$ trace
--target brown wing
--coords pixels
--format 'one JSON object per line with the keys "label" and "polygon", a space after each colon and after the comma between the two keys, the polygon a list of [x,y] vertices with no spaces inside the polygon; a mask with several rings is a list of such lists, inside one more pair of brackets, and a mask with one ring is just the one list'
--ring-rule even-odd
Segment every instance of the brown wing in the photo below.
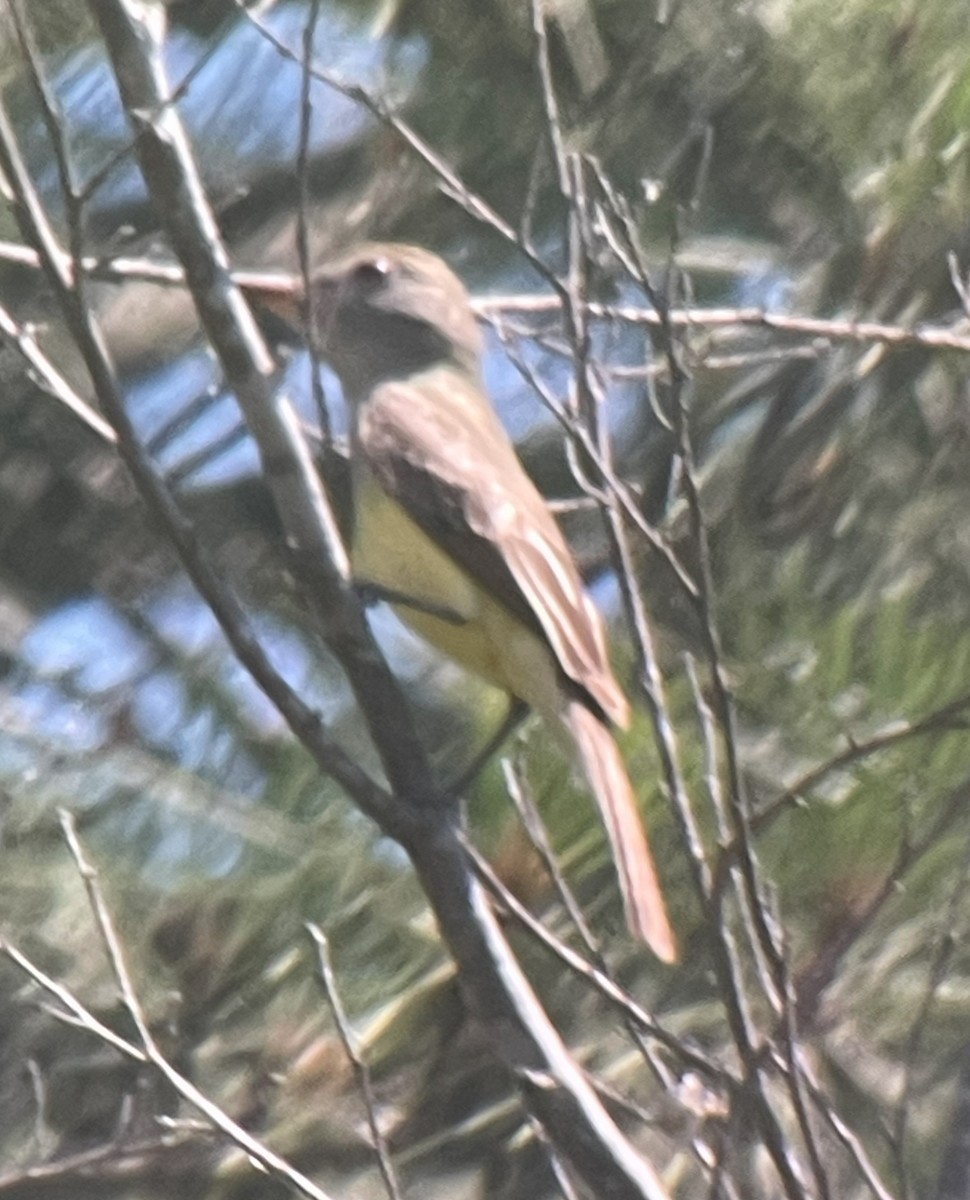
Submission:
{"label": "brown wing", "polygon": [[611,719],[625,725],[629,707],[610,670],[601,618],[586,593],[564,537],[540,494],[523,469],[509,439],[476,382],[448,367],[438,367],[410,381],[389,381],[374,391],[359,411],[357,429],[359,449],[379,483],[465,571],[525,622],[543,634],[565,675]]}

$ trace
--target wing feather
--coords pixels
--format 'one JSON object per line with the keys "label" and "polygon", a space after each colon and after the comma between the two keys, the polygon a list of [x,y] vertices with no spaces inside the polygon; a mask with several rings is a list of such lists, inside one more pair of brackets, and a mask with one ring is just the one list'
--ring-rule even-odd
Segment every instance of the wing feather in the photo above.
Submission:
{"label": "wing feather", "polygon": [[466,572],[548,642],[565,676],[592,700],[603,713],[620,724],[627,723],[628,705],[610,670],[602,619],[589,597],[560,528],[516,456],[512,443],[475,381],[456,370],[439,367],[414,379],[389,381],[377,388],[360,408],[356,428],[357,447],[377,481]]}

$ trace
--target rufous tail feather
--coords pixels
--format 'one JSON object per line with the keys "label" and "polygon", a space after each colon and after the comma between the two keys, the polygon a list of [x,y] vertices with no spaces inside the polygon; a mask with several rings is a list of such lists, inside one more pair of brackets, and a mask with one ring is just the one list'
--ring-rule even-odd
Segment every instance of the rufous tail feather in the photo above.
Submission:
{"label": "rufous tail feather", "polygon": [[672,963],[677,957],[676,943],[666,912],[666,907],[640,815],[626,769],[611,731],[594,712],[578,701],[571,701],[566,707],[563,720],[578,749],[584,771],[601,813],[608,835],[618,874],[627,922],[632,933],[648,945],[661,960]]}

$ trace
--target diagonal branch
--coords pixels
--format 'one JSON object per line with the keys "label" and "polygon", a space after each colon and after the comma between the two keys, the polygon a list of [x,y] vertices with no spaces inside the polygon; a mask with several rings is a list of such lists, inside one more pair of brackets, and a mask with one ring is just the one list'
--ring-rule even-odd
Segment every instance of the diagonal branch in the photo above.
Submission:
{"label": "diagonal branch", "polygon": [[312,583],[312,604],[329,645],[345,669],[397,797],[397,804],[362,804],[407,851],[439,921],[442,934],[458,964],[469,1009],[487,1033],[494,1050],[516,1077],[526,1102],[572,1170],[599,1195],[635,1200],[662,1200],[667,1195],[655,1171],[620,1132],[545,1013],[511,952],[456,835],[451,809],[427,801],[436,795],[401,692],[373,645],[359,606],[320,523],[319,485],[303,443],[296,440],[268,386],[269,371],[248,314],[231,282],[224,254],[176,111],[164,104],[168,87],[162,63],[160,21],[130,0],[101,0],[91,6],[104,36],[127,110],[138,124],[137,146],[142,169],[199,307],[200,316],[257,439],[287,534],[300,551],[297,564],[304,586]]}

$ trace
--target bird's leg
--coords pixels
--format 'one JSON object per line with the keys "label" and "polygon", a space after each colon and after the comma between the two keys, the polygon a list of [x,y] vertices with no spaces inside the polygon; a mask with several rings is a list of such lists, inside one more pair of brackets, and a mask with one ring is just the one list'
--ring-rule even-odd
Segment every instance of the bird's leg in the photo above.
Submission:
{"label": "bird's leg", "polygon": [[354,589],[363,605],[368,608],[380,603],[384,603],[409,609],[429,615],[453,625],[463,625],[467,619],[455,611],[444,606],[388,588],[382,585],[366,581],[354,581]]}
{"label": "bird's leg", "polygon": [[470,764],[454,782],[445,789],[447,795],[458,796],[473,782],[483,768],[505,742],[517,729],[528,714],[528,706],[517,698],[511,696],[508,711],[501,724],[483,748],[476,755]]}

